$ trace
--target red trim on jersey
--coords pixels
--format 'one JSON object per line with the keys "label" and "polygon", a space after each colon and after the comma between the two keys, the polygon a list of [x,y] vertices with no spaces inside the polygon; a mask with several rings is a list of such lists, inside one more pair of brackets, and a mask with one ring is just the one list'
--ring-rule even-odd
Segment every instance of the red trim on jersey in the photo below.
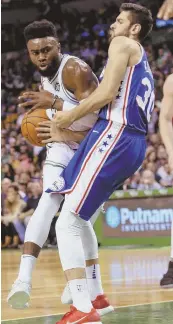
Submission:
{"label": "red trim on jersey", "polygon": [[65,193],[70,194],[75,188],[80,178],[81,174],[83,171],[92,154],[96,147],[105,135],[107,131],[108,132],[111,127],[113,122],[111,121],[110,121],[105,130],[102,134],[100,138],[98,138],[97,142],[95,144],[89,153],[89,154],[85,159],[83,163],[83,167],[82,167],[78,176],[76,180],[71,189],[71,190],[60,191],[62,192],[60,193]]}
{"label": "red trim on jersey", "polygon": [[127,100],[127,95],[129,88],[130,80],[133,68],[132,66],[130,69],[130,70],[127,82],[125,94],[123,108],[122,115],[123,113],[123,123],[125,126],[125,110],[127,106],[126,102]]}
{"label": "red trim on jersey", "polygon": [[111,114],[112,102],[110,102],[108,106],[108,120],[110,120]]}
{"label": "red trim on jersey", "polygon": [[106,153],[98,166],[89,183],[79,204],[75,211],[76,214],[80,213],[79,212],[79,210],[88,192],[88,190],[89,190],[92,183],[93,181],[94,183],[95,178],[97,175],[97,174],[100,170],[112,148],[116,143],[119,139],[124,128],[124,126],[123,124],[119,131],[117,135],[114,140],[109,149]]}

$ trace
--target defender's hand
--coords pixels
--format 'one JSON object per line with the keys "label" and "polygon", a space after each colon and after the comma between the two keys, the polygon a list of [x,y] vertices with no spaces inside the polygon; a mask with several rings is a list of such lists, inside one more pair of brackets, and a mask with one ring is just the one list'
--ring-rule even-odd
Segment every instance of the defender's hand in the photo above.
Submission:
{"label": "defender's hand", "polygon": [[[41,109],[46,109],[51,108],[54,99],[54,95],[48,91],[42,90],[38,92],[31,91],[23,93],[23,95],[19,97],[19,101],[23,101],[19,105],[19,107],[28,108],[28,107],[32,107],[29,112],[29,113],[36,109],[40,108]],[[24,100],[26,102],[23,102]]]}
{"label": "defender's hand", "polygon": [[42,142],[42,143],[47,144],[53,142],[62,142],[63,140],[63,136],[62,138],[63,131],[57,127],[55,119],[51,120],[53,121],[47,121],[39,123],[39,127],[36,128],[36,130],[38,133],[38,137],[43,139]]}
{"label": "defender's hand", "polygon": [[67,128],[73,123],[75,119],[74,120],[73,110],[69,111],[61,111],[56,113],[55,118],[56,123],[58,128]]}

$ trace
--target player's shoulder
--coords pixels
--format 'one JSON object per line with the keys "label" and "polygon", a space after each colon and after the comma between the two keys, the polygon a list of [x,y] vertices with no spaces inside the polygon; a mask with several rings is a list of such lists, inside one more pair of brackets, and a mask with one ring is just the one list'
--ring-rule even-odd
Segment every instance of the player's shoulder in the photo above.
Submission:
{"label": "player's shoulder", "polygon": [[117,50],[121,51],[125,51],[130,52],[128,53],[134,52],[139,50],[139,46],[137,42],[136,41],[125,36],[118,36],[114,38],[113,39],[110,44],[109,49],[110,50],[114,50],[114,48],[117,52]]}
{"label": "player's shoulder", "polygon": [[88,80],[88,79],[95,80],[96,78],[88,64],[86,63],[82,60],[76,57],[70,57],[68,61],[66,63],[63,69],[62,73],[62,77],[63,81],[67,88],[78,81],[81,82]]}
{"label": "player's shoulder", "polygon": [[136,41],[133,41],[135,40],[128,38],[130,37],[122,36],[116,36],[118,37],[114,37],[111,42],[110,45],[111,46],[116,46],[118,45],[124,47],[134,46],[136,45]]}
{"label": "player's shoulder", "polygon": [[79,58],[75,57],[70,57],[66,63],[63,70],[63,73],[67,73],[69,75],[73,75],[73,76],[77,73],[86,72],[89,68],[88,64],[84,62],[84,61]]}

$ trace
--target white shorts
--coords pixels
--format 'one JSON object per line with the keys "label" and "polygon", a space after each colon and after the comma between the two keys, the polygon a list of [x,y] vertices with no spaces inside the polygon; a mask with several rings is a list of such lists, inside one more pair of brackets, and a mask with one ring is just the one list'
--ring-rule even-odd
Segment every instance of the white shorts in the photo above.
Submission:
{"label": "white shorts", "polygon": [[47,146],[47,154],[45,162],[43,168],[43,191],[45,191],[53,182],[57,180],[58,177],[68,164],[72,158],[75,152],[75,151],[66,144],[64,143],[52,143],[48,145]]}

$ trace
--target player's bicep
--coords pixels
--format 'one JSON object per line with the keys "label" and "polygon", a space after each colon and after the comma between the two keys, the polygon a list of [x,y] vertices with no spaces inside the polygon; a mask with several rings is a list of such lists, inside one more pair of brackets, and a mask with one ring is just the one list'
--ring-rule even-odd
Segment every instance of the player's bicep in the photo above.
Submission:
{"label": "player's bicep", "polygon": [[124,78],[128,64],[130,55],[129,51],[127,46],[122,45],[118,46],[115,45],[117,44],[113,44],[109,49],[109,57],[107,65],[105,70],[104,77],[101,83],[101,87],[102,87],[104,92],[112,98],[117,92],[121,82]]}
{"label": "player's bicep", "polygon": [[96,89],[98,85],[98,81],[96,76],[95,75],[92,70],[85,62],[77,60],[73,60],[72,64],[71,65],[67,70],[68,70],[68,75],[66,72],[65,79],[65,83],[67,88],[72,90],[77,100],[82,100],[86,98]]}
{"label": "player's bicep", "polygon": [[75,96],[79,101],[87,98],[98,86],[98,81],[96,77],[90,68],[85,69],[87,70],[80,70],[80,72],[76,75],[75,82],[76,87],[74,92]]}

